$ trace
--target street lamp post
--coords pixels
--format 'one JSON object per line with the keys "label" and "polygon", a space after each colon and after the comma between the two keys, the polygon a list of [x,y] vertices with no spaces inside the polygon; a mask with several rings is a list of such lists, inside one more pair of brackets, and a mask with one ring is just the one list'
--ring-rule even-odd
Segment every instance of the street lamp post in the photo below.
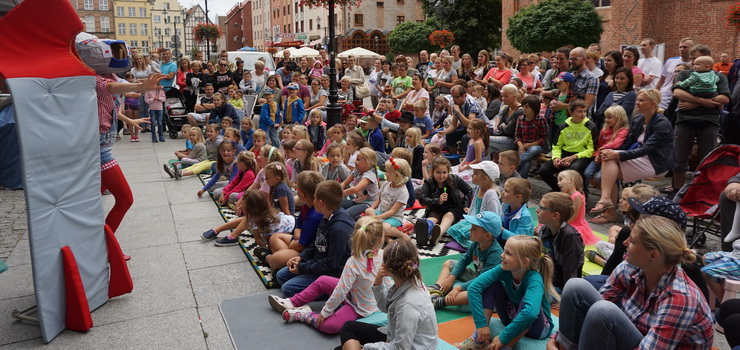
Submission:
{"label": "street lamp post", "polygon": [[337,74],[335,61],[336,53],[335,27],[334,10],[334,0],[328,0],[329,18],[328,22],[329,24],[329,34],[330,38],[329,43],[330,62],[329,77],[330,81],[329,94],[329,103],[326,108],[327,112],[327,121],[328,127],[330,127],[341,122],[341,114],[340,112],[341,108],[338,103],[337,82],[336,78]]}
{"label": "street lamp post", "polygon": [[[210,45],[210,40],[206,40],[207,44],[207,47],[206,60],[210,60],[210,52],[211,54]],[[209,22],[208,11],[209,13],[208,6],[208,0],[205,0],[205,9],[206,19],[206,23],[207,25],[210,21]]]}

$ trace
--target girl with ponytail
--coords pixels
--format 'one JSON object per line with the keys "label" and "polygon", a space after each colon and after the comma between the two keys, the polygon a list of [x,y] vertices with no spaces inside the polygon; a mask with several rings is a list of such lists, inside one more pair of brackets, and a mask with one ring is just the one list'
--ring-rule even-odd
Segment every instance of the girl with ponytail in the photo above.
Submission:
{"label": "girl with ponytail", "polygon": [[[480,349],[484,348],[499,349],[503,347],[514,348],[522,336],[538,339],[545,339],[552,333],[553,327],[550,300],[559,301],[559,296],[552,284],[554,267],[552,259],[543,253],[542,241],[537,237],[525,235],[516,235],[507,239],[501,259],[501,264],[483,273],[468,286],[468,297],[476,329],[471,337],[455,345],[458,349]],[[489,323],[494,307],[505,327],[500,334],[491,339]]]}

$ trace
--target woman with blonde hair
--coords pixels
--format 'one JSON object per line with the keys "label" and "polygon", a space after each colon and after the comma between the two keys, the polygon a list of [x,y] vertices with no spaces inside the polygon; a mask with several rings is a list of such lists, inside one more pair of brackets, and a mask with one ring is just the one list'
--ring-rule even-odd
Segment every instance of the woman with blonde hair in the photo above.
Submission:
{"label": "woman with blonde hair", "polygon": [[689,278],[680,264],[694,262],[697,258],[694,251],[687,248],[684,233],[672,220],[659,216],[646,215],[637,220],[629,238],[624,242],[627,248],[626,261],[619,265],[599,292],[584,279],[572,279],[567,282],[563,291],[560,310],[560,331],[548,342],[548,349],[649,349],[711,349],[713,341],[713,328],[711,310],[701,291]]}

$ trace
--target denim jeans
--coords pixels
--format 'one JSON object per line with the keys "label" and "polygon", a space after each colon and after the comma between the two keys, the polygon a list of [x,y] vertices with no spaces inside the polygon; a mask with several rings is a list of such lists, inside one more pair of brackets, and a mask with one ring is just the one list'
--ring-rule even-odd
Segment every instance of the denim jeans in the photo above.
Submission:
{"label": "denim jeans", "polygon": [[641,333],[618,306],[611,302],[604,300],[596,289],[586,280],[579,278],[572,278],[566,283],[562,295],[560,309],[560,327],[557,339],[558,343],[568,349],[591,349],[610,350],[633,349],[638,346],[643,337]]}
{"label": "denim jeans", "polygon": [[506,136],[490,136],[489,151],[492,153],[500,153],[508,150],[512,150],[516,148],[516,144],[513,137]]}
{"label": "denim jeans", "polygon": [[278,129],[273,126],[268,126],[268,131],[267,129],[268,136],[270,143],[273,147],[277,147],[280,148],[280,141],[278,135]]}
{"label": "denim jeans", "polygon": [[535,157],[544,152],[544,148],[540,145],[536,145],[529,148],[521,155],[520,159],[520,163],[519,172],[522,178],[527,179],[529,173],[531,165],[531,160]]}
{"label": "denim jeans", "polygon": [[160,139],[164,139],[163,110],[149,110],[149,114],[151,122],[151,129],[152,141],[157,141],[157,135]]}
{"label": "denim jeans", "polygon": [[366,209],[370,207],[370,204],[364,203],[356,203],[353,201],[348,199],[344,199],[341,204],[341,207],[346,209],[347,214],[355,220],[358,220],[365,211]]}
{"label": "denim jeans", "polygon": [[117,133],[117,119],[114,114],[111,126],[108,132],[104,133],[100,133],[99,137],[100,151],[100,164],[102,165],[114,160],[112,153],[112,144],[115,142]]}
{"label": "denim jeans", "polygon": [[291,297],[307,288],[312,283],[320,276],[309,274],[300,274],[296,275],[289,271],[287,266],[280,269],[276,274],[277,282],[281,285],[281,289],[285,297]]}
{"label": "denim jeans", "polygon": [[596,163],[595,161],[591,161],[591,163],[589,164],[584,172],[584,186],[586,187],[589,185],[587,184],[590,179],[596,179],[596,181],[600,183],[601,181],[601,170],[600,172],[601,165]]}

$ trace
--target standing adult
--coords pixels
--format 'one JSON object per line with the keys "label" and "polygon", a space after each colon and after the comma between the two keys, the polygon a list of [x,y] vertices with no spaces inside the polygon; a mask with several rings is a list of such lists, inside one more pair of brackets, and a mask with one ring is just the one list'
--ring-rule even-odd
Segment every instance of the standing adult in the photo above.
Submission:
{"label": "standing adult", "polygon": [[713,66],[713,70],[719,72],[723,73],[725,76],[729,76],[729,73],[732,66],[731,62],[730,64],[729,54],[725,52],[724,52],[720,54],[720,61],[714,64]]}
{"label": "standing adult", "polygon": [[523,82],[528,94],[534,94],[539,95],[542,89],[542,85],[541,81],[534,76],[530,71],[533,62],[529,60],[528,56],[522,56],[518,62],[518,68],[519,72],[513,76],[517,78]]}
{"label": "standing adult", "polygon": [[[419,74],[415,74],[412,78],[413,89],[408,93],[406,97],[403,101],[402,110],[404,111],[408,111],[413,113],[414,109],[414,104],[418,101],[422,101],[428,106],[430,98],[428,91],[423,88],[422,83],[422,79]],[[428,107],[426,112],[426,116],[430,116]]]}
{"label": "standing adult", "polygon": [[326,49],[321,48],[319,51],[319,57],[318,59],[323,63],[321,64],[325,67],[329,66],[330,62],[328,57],[327,54]]}
{"label": "standing adult", "polygon": [[285,66],[288,62],[292,62],[290,51],[286,49],[286,50],[283,51],[282,56],[283,56],[281,60],[277,62],[276,69],[279,69]]}
{"label": "standing adult", "polygon": [[472,58],[469,54],[466,53],[462,55],[461,63],[457,71],[457,75],[459,79],[463,79],[467,81],[474,79],[475,75],[474,70],[476,69],[473,65]]}
{"label": "standing adult", "polygon": [[383,71],[382,63],[380,59],[376,59],[374,62],[374,69],[370,72],[368,82],[368,87],[370,94],[371,100],[371,104],[372,108],[377,107],[379,99],[382,94],[382,90],[378,89],[379,80],[382,75]]}
{"label": "standing adult", "polygon": [[[614,77],[616,70],[623,67],[623,63],[622,54],[617,51],[609,51],[604,57],[604,73],[599,80],[599,86],[595,106],[598,107],[602,105],[607,95],[613,91],[614,87]],[[604,120],[600,119],[595,120],[599,129]]]}
{"label": "standing adult", "polygon": [[[151,66],[145,62],[143,55],[139,54],[134,57],[134,63],[131,69],[131,73],[134,75],[134,79],[138,82],[146,80],[148,76],[153,73]],[[148,105],[144,99],[144,94],[140,94],[139,101],[139,115],[148,116],[149,114],[148,109]],[[142,127],[146,127],[143,124]]]}
{"label": "standing adult", "polygon": [[160,85],[164,87],[165,90],[169,90],[173,86],[176,73],[178,69],[177,64],[171,60],[171,52],[167,49],[162,49],[162,60],[161,64],[160,69],[161,74],[165,75],[165,79],[160,81]]}
{"label": "standing adult", "polygon": [[311,74],[311,68],[312,68],[307,57],[301,57],[299,60],[298,70],[296,70],[302,74],[305,74],[308,78]]}
{"label": "standing adult", "polygon": [[711,310],[701,291],[690,279],[679,264],[695,262],[696,258],[695,252],[687,248],[684,233],[672,220],[659,216],[646,215],[638,219],[629,237],[624,243],[627,248],[626,260],[616,268],[599,292],[584,279],[572,279],[567,282],[563,291],[560,308],[560,328],[556,336],[549,341],[548,349],[564,348],[571,349],[711,349],[713,341],[713,328]]}
{"label": "standing adult", "polygon": [[257,94],[265,86],[266,80],[269,75],[265,70],[265,63],[261,61],[255,61],[254,65],[254,69],[252,73],[252,81],[255,87]]}
{"label": "standing adult", "polygon": [[511,78],[512,74],[510,70],[506,68],[506,61],[505,56],[502,54],[495,57],[496,67],[490,69],[484,77],[483,80],[487,83],[491,83],[495,84],[498,88],[502,88],[504,85],[508,84]]}
{"label": "standing adult", "polygon": [[285,63],[282,67],[276,70],[276,74],[278,77],[279,88],[281,89],[287,86],[291,81],[293,72],[297,71],[297,63],[290,61]]}
{"label": "standing adult", "polygon": [[416,69],[420,74],[423,80],[427,75],[427,71],[429,68],[429,55],[427,51],[426,50],[422,50],[419,55],[420,59],[419,63],[417,63],[415,67]]}
{"label": "standing adult", "polygon": [[695,45],[695,41],[691,38],[687,37],[680,40],[679,47],[679,56],[670,58],[666,60],[661,72],[661,76],[656,85],[656,89],[659,89],[662,97],[661,102],[659,107],[663,109],[667,108],[673,96],[673,91],[674,73],[676,66],[682,63],[691,64],[691,61],[689,51]]}
{"label": "standing adult", "polygon": [[617,180],[621,180],[626,183],[665,175],[671,169],[675,166],[676,160],[673,149],[674,138],[671,123],[667,118],[658,112],[658,105],[660,101],[660,95],[657,89],[647,90],[643,89],[638,93],[636,103],[637,114],[632,117],[628,136],[624,143],[626,150],[601,150],[600,154],[602,165],[601,197],[590,213],[600,213],[604,210],[614,208],[618,195]]}
{"label": "standing adult", "polygon": [[461,51],[459,46],[457,45],[453,45],[450,49],[452,60],[452,68],[453,70],[457,70],[460,66],[462,62],[461,55]]}
{"label": "standing adult", "polygon": [[185,79],[186,85],[183,92],[186,102],[186,109],[188,113],[193,112],[196,102],[197,97],[201,92],[202,94],[206,83],[204,74],[201,71],[202,64],[198,61],[194,61],[191,66],[191,72],[187,73]]}
{"label": "standing adult", "polygon": [[[349,76],[351,80],[351,83],[356,93],[359,86],[364,86],[365,78],[364,70],[358,65],[356,65],[356,60],[353,55],[349,55],[347,59],[347,67],[345,70],[345,76]],[[355,99],[358,100],[360,99],[355,93]]]}
{"label": "standing adult", "polygon": [[203,56],[203,52],[201,51],[197,51],[194,56],[193,60],[203,62],[204,58]]}
{"label": "standing adult", "polygon": [[475,70],[475,75],[474,80],[478,83],[483,85],[487,85],[488,83],[484,78],[490,69],[491,69],[490,64],[490,55],[487,50],[480,50],[477,57],[477,64]]}
{"label": "standing adult", "polygon": [[[604,112],[610,107],[616,105],[622,106],[626,112],[629,120],[631,119],[635,105],[636,97],[637,95],[634,88],[634,82],[631,70],[626,67],[621,67],[615,71],[613,89],[606,97],[596,113],[595,119],[602,121],[604,120]],[[600,126],[598,122],[596,126]]]}
{"label": "standing adult", "polygon": [[232,74],[232,79],[234,83],[238,86],[243,78],[243,76],[245,71],[244,66],[244,62],[241,58],[237,57],[235,61],[236,65],[234,70]]}
{"label": "standing adult", "polygon": [[567,47],[562,47],[557,49],[555,56],[555,62],[553,63],[553,67],[546,72],[543,78],[543,91],[542,96],[545,98],[552,98],[554,91],[557,90],[557,86],[551,81],[560,75],[561,72],[567,72],[569,67],[569,63],[568,61],[571,49]]}
{"label": "standing adult", "polygon": [[639,53],[637,49],[633,46],[629,46],[624,48],[623,55],[624,66],[632,70],[633,76],[635,83],[635,88],[639,88],[641,86],[644,75],[644,73],[638,66]]}
{"label": "standing adult", "polygon": [[187,74],[190,72],[191,68],[189,58],[184,57],[179,60],[179,66],[178,70],[176,74],[176,84],[179,90],[184,92],[187,84],[186,79]]}
{"label": "standing adult", "polygon": [[226,93],[229,87],[233,82],[233,73],[228,70],[228,60],[221,59],[218,63],[218,71],[213,74],[214,80],[215,81],[214,86],[217,92]]}
{"label": "standing adult", "polygon": [[586,104],[588,109],[594,104],[598,90],[598,81],[594,75],[587,69],[585,56],[587,52],[581,47],[577,47],[570,51],[569,59],[570,67],[575,78],[572,88],[575,95],[578,99],[583,99]]}
{"label": "standing adult", "polygon": [[[466,93],[465,87],[458,85],[454,85],[450,90],[450,94],[452,101],[448,113],[453,117],[449,126],[442,132],[445,136],[447,147],[451,154],[456,154],[458,150],[457,143],[462,140],[463,136],[467,133],[467,126],[471,120],[478,118],[483,115],[483,111],[474,99]],[[449,60],[447,64],[451,64],[451,60]],[[467,145],[463,145],[464,150]]]}
{"label": "standing adult", "polygon": [[[673,91],[674,97],[680,101],[676,113],[675,138],[674,150],[676,157],[676,165],[674,169],[673,188],[674,192],[680,189],[684,184],[685,174],[688,169],[688,160],[695,140],[698,146],[698,159],[704,159],[715,147],[720,128],[720,118],[722,106],[730,102],[729,97],[730,93],[726,76],[718,72],[713,73],[718,77],[717,88],[717,96],[711,99],[702,98],[693,95],[689,92],[674,86]],[[700,56],[711,56],[711,50],[706,45],[696,45],[688,51],[692,62]],[[688,79],[693,70],[685,70],[678,73],[674,81],[679,82]]]}
{"label": "standing adult", "polygon": [[457,76],[457,72],[453,68],[453,58],[449,56],[442,58],[442,71],[437,73],[437,77],[435,81],[434,86],[437,90],[437,95],[446,95],[450,94],[451,89],[454,85],[454,81],[456,80]]}
{"label": "standing adult", "polygon": [[655,88],[660,78],[662,65],[661,61],[653,55],[653,52],[656,44],[654,40],[650,38],[644,38],[640,44],[640,50],[643,57],[638,62],[638,67],[643,71],[644,75],[640,88],[649,89]]}

